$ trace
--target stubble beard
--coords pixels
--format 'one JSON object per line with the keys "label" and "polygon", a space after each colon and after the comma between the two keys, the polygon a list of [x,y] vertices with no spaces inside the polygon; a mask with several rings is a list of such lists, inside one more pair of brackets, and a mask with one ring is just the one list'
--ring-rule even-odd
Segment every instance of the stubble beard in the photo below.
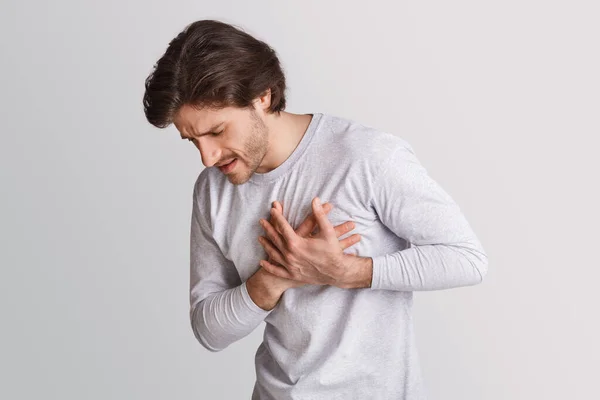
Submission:
{"label": "stubble beard", "polygon": [[[243,168],[228,176],[230,182],[235,185],[239,185],[247,182],[256,171],[260,165],[266,154],[268,147],[268,128],[253,109],[251,112],[251,117],[254,122],[252,128],[252,133],[248,138],[244,146],[244,152],[251,159],[247,160],[237,160],[243,163]],[[238,168],[242,166],[241,164]]]}

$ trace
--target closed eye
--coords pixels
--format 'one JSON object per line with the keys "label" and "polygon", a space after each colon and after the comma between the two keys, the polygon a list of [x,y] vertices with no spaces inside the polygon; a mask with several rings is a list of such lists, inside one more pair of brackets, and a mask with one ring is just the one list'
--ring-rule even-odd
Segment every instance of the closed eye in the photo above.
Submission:
{"label": "closed eye", "polygon": [[[224,132],[222,131],[218,132],[211,132],[210,135],[213,136],[218,136]],[[189,138],[182,138],[189,141],[192,142],[193,142],[195,138],[191,137],[187,137]]]}

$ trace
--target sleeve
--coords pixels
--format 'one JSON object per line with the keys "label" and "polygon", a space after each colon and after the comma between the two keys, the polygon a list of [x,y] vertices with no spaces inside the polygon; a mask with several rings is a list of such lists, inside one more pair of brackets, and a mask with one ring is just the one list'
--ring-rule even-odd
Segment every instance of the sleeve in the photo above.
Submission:
{"label": "sleeve", "polygon": [[221,351],[234,342],[248,335],[260,324],[271,311],[264,310],[254,303],[248,293],[245,282],[242,283],[234,264],[224,256],[212,235],[211,230],[202,215],[198,201],[197,191],[195,186],[193,197],[193,205],[191,221],[190,248],[190,318],[192,329],[197,340],[207,349],[213,352]]}
{"label": "sleeve", "polygon": [[438,290],[471,285],[481,283],[487,272],[487,255],[458,206],[439,184],[430,177],[417,158],[411,146],[404,140],[404,144],[394,151],[391,157],[383,165],[376,179],[371,204],[383,224],[395,234],[408,241],[410,247],[393,253],[373,257],[373,272],[371,288],[402,291],[415,291]]}

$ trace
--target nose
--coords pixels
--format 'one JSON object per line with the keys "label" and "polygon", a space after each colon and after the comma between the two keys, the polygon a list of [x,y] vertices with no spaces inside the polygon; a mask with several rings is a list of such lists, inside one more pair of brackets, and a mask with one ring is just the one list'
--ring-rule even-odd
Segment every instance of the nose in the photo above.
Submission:
{"label": "nose", "polygon": [[221,152],[219,147],[216,143],[212,143],[210,140],[206,140],[202,141],[202,137],[197,141],[196,145],[199,150],[201,157],[203,165],[208,168],[213,166],[219,161],[221,156]]}

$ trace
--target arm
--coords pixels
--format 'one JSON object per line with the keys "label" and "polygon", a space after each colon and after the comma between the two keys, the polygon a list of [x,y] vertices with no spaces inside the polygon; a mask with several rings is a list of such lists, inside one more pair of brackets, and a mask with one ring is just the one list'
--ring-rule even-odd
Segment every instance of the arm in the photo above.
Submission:
{"label": "arm", "polygon": [[253,299],[266,306],[274,305],[281,294],[264,290],[266,279],[264,274],[255,273],[247,282],[242,282],[233,263],[224,257],[213,237],[211,231],[200,210],[196,186],[194,190],[190,242],[190,318],[192,329],[197,340],[207,349],[214,352],[222,350],[234,342],[246,336],[254,330],[271,311],[260,307]]}
{"label": "arm", "polygon": [[266,311],[271,311],[276,305],[283,294],[289,287],[281,284],[281,282],[276,282],[273,275],[269,274],[264,268],[260,267],[246,282],[247,291],[253,302]]}
{"label": "arm", "polygon": [[484,250],[458,206],[452,199],[428,174],[417,158],[411,146],[406,143],[396,150],[383,166],[377,177],[371,202],[382,223],[398,236],[407,240],[410,244],[409,248],[390,254],[372,257],[372,270],[368,271],[369,259],[365,262],[367,273],[372,273],[371,288],[404,291],[437,290],[479,284],[487,273],[488,260]]}

